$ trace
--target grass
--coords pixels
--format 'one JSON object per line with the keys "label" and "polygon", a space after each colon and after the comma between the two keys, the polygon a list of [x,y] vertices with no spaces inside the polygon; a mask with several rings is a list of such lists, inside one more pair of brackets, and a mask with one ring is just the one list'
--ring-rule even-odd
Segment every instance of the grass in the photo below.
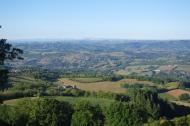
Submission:
{"label": "grass", "polygon": [[155,85],[151,82],[145,81],[139,81],[135,79],[123,79],[119,81],[114,82],[110,81],[93,82],[91,83],[84,83],[72,80],[71,80],[68,78],[60,78],[58,82],[61,85],[72,85],[72,86],[76,85],[77,88],[88,91],[101,91],[110,92],[121,93],[125,93],[126,91],[126,89],[121,87],[121,84],[127,83],[130,84],[140,83],[142,84]]}
{"label": "grass", "polygon": [[12,84],[23,83],[30,84],[32,84],[36,83],[35,84],[37,83],[40,84],[45,82],[39,79],[35,79],[31,77],[25,76],[11,76],[9,79]]}
{"label": "grass", "polygon": [[120,87],[120,84],[116,82],[106,81],[99,82],[87,83],[83,83],[71,80],[67,78],[63,78],[59,79],[59,84],[62,85],[76,85],[76,87],[83,90],[92,91],[107,91],[107,92],[109,91],[118,93],[122,93],[126,92],[126,90]]}
{"label": "grass", "polygon": [[120,70],[114,73],[118,74],[116,75],[120,75],[127,76],[129,74],[124,70]]}
{"label": "grass", "polygon": [[[102,98],[86,97],[79,97],[63,96],[45,96],[47,97],[42,97],[44,98],[57,99],[55,100],[69,102],[71,104],[73,104],[77,102],[82,100],[86,100],[95,105],[96,104],[98,104],[103,107],[110,105],[110,104],[115,101],[113,100]],[[33,100],[38,98],[36,97],[26,97],[28,98],[23,98],[8,100],[4,101],[4,104],[13,106],[19,103],[20,102],[21,102],[28,99],[29,101],[29,99]]]}
{"label": "grass", "polygon": [[170,89],[174,89],[178,88],[179,84],[179,82],[171,82],[166,84],[165,83],[164,88]]}
{"label": "grass", "polygon": [[190,103],[182,101],[174,101],[176,100],[170,102],[174,103],[178,105],[182,105],[185,106],[190,107]]}
{"label": "grass", "polygon": [[159,97],[165,100],[171,101],[178,100],[177,98],[170,95],[166,93],[159,93]]}
{"label": "grass", "polygon": [[190,65],[179,65],[176,70],[188,72],[190,72]]}
{"label": "grass", "polygon": [[87,83],[100,82],[104,80],[101,78],[89,78],[83,77],[85,78],[71,78],[70,80],[76,81],[82,83]]}

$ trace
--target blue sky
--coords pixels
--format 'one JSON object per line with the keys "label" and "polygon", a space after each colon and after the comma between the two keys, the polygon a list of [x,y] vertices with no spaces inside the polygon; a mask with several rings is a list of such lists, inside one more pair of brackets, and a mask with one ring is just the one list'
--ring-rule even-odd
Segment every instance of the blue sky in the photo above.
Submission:
{"label": "blue sky", "polygon": [[108,38],[131,39],[190,39],[190,0],[0,0],[0,23],[3,27],[0,31],[0,37],[4,37],[10,39],[70,39],[93,38]]}

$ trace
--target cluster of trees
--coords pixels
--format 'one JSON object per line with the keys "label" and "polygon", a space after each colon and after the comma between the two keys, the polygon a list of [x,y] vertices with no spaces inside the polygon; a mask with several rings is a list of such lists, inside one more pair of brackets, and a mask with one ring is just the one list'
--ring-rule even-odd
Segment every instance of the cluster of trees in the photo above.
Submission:
{"label": "cluster of trees", "polygon": [[125,77],[127,78],[131,78],[144,81],[149,81],[159,84],[165,84],[171,82],[180,82],[185,85],[186,83],[186,85],[189,84],[190,80],[189,78],[190,78],[188,74],[185,74],[178,71],[173,71],[168,73],[164,72],[161,72],[158,74],[151,76],[140,76],[136,74],[135,73]]}
{"label": "cluster of trees", "polygon": [[[151,124],[150,122],[156,123],[153,120],[157,120],[162,117],[172,118],[177,115],[177,108],[168,104],[167,102],[163,102],[160,98],[159,100],[157,93],[149,90],[140,90],[134,89],[129,91],[129,101],[116,101],[105,107],[93,104],[87,101],[79,101],[74,104],[70,104],[66,102],[63,102],[52,99],[38,98],[34,100],[29,99],[21,102],[14,107],[4,105],[0,105],[0,123],[9,125],[18,126],[26,126],[24,125],[33,126],[63,126],[61,125],[68,126],[102,126],[106,125],[113,126],[141,126],[144,124]],[[190,112],[189,108],[187,111]]]}
{"label": "cluster of trees", "polygon": [[5,124],[13,126],[26,126],[24,125],[31,126],[103,126],[105,117],[104,116],[101,107],[98,105],[92,105],[90,102],[86,101],[80,101],[73,105],[70,104],[66,102],[61,102],[54,99],[46,99],[38,98],[40,99],[32,100],[34,101],[28,100],[24,101],[19,104],[18,104],[17,108],[12,107],[3,105],[0,106],[0,125]]}
{"label": "cluster of trees", "polygon": [[190,100],[190,95],[186,93],[182,94],[179,96],[180,101],[181,100],[186,101]]}
{"label": "cluster of trees", "polygon": [[171,120],[169,120],[165,118],[161,118],[157,121],[155,121],[145,124],[145,126],[190,126],[190,115],[185,116],[179,117],[178,117]]}
{"label": "cluster of trees", "polygon": [[121,84],[121,87],[126,88],[143,88],[144,86],[144,84],[137,83],[133,84],[132,84],[124,83],[126,84]]}

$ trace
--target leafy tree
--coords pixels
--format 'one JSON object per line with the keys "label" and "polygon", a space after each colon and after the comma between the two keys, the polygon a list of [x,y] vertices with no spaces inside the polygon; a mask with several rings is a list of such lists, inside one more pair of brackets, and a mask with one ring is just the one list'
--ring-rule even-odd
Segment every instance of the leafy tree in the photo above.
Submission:
{"label": "leafy tree", "polygon": [[146,116],[146,119],[157,119],[159,117],[160,113],[160,106],[159,104],[160,100],[159,100],[157,92],[153,90],[146,90],[136,89],[132,89],[128,91],[129,97],[130,95],[131,103],[133,104],[138,108],[140,108],[146,111],[147,112],[143,115]]}
{"label": "leafy tree", "polygon": [[[0,90],[5,88],[7,83],[8,77],[8,72],[7,68],[4,67],[4,64],[5,60],[21,59],[24,59],[21,56],[22,53],[23,55],[23,50],[20,50],[22,49],[12,47],[12,45],[6,42],[6,39],[0,39]],[[0,27],[1,29],[1,25]]]}
{"label": "leafy tree", "polygon": [[29,120],[28,125],[31,126],[70,126],[71,120],[72,110],[71,105],[70,105],[66,102],[60,102],[54,99],[38,99],[32,106],[32,107],[29,111]]}
{"label": "leafy tree", "polygon": [[72,117],[72,124],[70,125],[75,126],[103,126],[104,124],[104,115],[103,115],[100,107],[99,106],[99,105],[94,106],[92,105],[87,101],[81,101],[77,103],[76,103],[74,107],[75,112],[74,113]]}
{"label": "leafy tree", "polygon": [[106,122],[107,122],[109,126],[139,126],[143,125],[144,120],[145,120],[144,116],[146,113],[146,111],[141,109],[142,108],[137,108],[137,107],[133,105],[128,103],[116,102],[112,104],[108,107],[106,114]]}
{"label": "leafy tree", "polygon": [[8,69],[7,69],[2,66],[0,66],[0,90],[3,89],[5,89],[7,87],[8,79]]}
{"label": "leafy tree", "polygon": [[9,126],[7,123],[0,119],[0,126]]}
{"label": "leafy tree", "polygon": [[93,114],[89,111],[79,111],[75,112],[72,116],[72,126],[92,126],[96,125],[93,120]]}
{"label": "leafy tree", "polygon": [[2,123],[3,123],[6,124],[1,126],[4,126],[8,125],[15,126],[25,126],[27,121],[27,118],[23,112],[16,108],[11,106],[1,105],[0,106],[0,120],[3,120],[2,121],[2,122],[0,121],[1,124]]}
{"label": "leafy tree", "polygon": [[23,55],[23,50],[20,50],[22,49],[12,47],[12,45],[8,43],[6,43],[6,39],[1,39],[0,42],[0,65],[4,65],[5,60],[21,59],[23,59],[21,56],[22,53]]}

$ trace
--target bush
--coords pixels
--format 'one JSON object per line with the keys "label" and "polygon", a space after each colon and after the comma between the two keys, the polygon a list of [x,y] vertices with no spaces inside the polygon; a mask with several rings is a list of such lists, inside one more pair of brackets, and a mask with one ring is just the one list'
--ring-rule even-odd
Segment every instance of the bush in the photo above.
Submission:
{"label": "bush", "polygon": [[134,83],[136,84],[130,84],[124,83],[126,84],[122,84],[121,87],[126,88],[143,88],[144,86],[144,84]]}
{"label": "bush", "polygon": [[182,94],[179,96],[180,101],[181,100],[186,101],[190,99],[190,95],[186,93]]}

